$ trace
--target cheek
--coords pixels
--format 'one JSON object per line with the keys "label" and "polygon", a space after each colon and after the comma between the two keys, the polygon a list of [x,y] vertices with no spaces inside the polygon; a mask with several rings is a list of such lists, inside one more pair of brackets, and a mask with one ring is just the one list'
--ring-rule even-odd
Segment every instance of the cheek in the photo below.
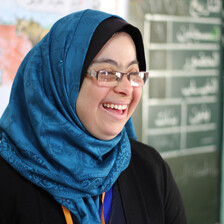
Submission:
{"label": "cheek", "polygon": [[133,97],[129,110],[128,115],[128,119],[131,117],[135,110],[141,98],[142,92],[142,87],[135,87],[133,91]]}
{"label": "cheek", "polygon": [[139,88],[134,88],[133,93],[133,97],[132,102],[129,109],[129,113],[128,117],[131,117],[135,110],[141,98],[142,94],[142,87],[137,87]]}
{"label": "cheek", "polygon": [[135,87],[133,91],[133,104],[135,104],[135,108],[137,106],[141,98],[142,94],[142,87],[136,87],[138,88]]}
{"label": "cheek", "polygon": [[84,79],[84,80],[76,102],[76,111],[79,118],[81,122],[88,131],[90,131],[89,128],[97,119],[98,110],[101,105],[101,103],[104,98],[108,93],[108,88],[106,88],[100,87],[94,84],[91,79]]}
{"label": "cheek", "polygon": [[101,104],[103,100],[108,94],[108,88],[100,87],[97,86],[96,88],[93,88],[89,90],[88,91],[86,99],[87,100],[90,107],[85,108],[88,110],[90,110],[94,113],[97,112],[97,111],[101,105]]}

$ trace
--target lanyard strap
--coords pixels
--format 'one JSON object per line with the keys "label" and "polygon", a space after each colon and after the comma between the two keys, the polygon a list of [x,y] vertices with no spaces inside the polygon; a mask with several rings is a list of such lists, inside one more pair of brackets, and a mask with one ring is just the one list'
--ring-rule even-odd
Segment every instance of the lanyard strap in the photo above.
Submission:
{"label": "lanyard strap", "polygon": [[[73,224],[73,222],[70,211],[65,207],[62,205],[61,204],[62,208],[66,221],[67,224]],[[104,224],[105,224],[104,211],[104,206],[105,192],[103,192],[102,197],[102,206],[101,219],[101,223]]]}
{"label": "lanyard strap", "polygon": [[101,223],[104,224],[105,224],[104,211],[104,202],[105,196],[105,192],[103,192],[101,202],[102,200],[102,205],[101,218]]}
{"label": "lanyard strap", "polygon": [[73,224],[73,222],[70,211],[65,207],[62,205],[63,212],[65,217],[66,221],[67,224]]}

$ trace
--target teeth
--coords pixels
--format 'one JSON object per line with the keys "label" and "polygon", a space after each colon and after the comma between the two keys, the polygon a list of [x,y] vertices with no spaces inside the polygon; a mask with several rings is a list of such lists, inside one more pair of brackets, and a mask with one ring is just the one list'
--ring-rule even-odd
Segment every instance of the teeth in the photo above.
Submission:
{"label": "teeth", "polygon": [[107,104],[103,104],[104,107],[115,109],[120,110],[125,110],[127,107],[127,105],[121,105]]}

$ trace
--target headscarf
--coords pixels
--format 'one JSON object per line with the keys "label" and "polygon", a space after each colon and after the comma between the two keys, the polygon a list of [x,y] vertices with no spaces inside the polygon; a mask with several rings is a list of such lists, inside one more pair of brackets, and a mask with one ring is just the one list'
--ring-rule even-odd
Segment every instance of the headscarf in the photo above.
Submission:
{"label": "headscarf", "polygon": [[[125,128],[112,140],[104,141],[91,136],[80,121],[75,111],[76,100],[79,93],[82,72],[88,49],[93,35],[98,26],[107,19],[115,16],[95,10],[84,10],[64,17],[55,23],[47,35],[26,56],[20,66],[13,83],[9,103],[0,121],[0,155],[16,170],[31,182],[49,192],[57,202],[68,208],[76,217],[80,223],[100,223],[98,212],[99,206],[99,194],[110,189],[120,174],[128,165],[131,157],[130,142]],[[132,124],[129,120],[128,127],[133,134]]]}

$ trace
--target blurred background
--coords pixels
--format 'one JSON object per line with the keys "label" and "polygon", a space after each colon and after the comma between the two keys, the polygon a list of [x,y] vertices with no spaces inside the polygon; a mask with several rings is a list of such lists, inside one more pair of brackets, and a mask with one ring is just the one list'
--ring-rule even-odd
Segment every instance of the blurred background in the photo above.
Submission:
{"label": "blurred background", "polygon": [[0,117],[8,103],[12,83],[18,68],[22,60],[31,48],[40,41],[43,36],[47,33],[54,22],[69,13],[88,8],[104,11],[122,16],[129,22],[139,27],[142,32],[144,38],[146,58],[150,75],[149,80],[144,87],[142,100],[134,114],[133,119],[138,138],[140,141],[155,147],[169,164],[182,194],[189,224],[213,224],[224,223],[223,167],[223,97],[223,13],[222,0],[112,0],[108,1],[97,0],[0,0]]}

